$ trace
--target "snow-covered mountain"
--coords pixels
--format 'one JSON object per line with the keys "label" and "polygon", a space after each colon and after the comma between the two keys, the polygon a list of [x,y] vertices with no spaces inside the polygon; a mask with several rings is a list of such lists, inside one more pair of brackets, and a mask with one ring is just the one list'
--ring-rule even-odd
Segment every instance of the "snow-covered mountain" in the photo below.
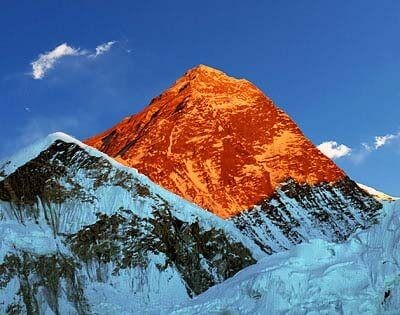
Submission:
{"label": "snow-covered mountain", "polygon": [[341,244],[333,243],[320,239],[314,239],[309,242],[297,245],[288,251],[268,256],[252,266],[248,267],[223,283],[213,287],[184,305],[171,309],[169,313],[178,314],[399,314],[400,298],[400,201],[386,202],[379,219],[380,223],[366,230],[359,230],[347,241]]}
{"label": "snow-covered mountain", "polygon": [[104,154],[64,134],[58,133],[51,135],[0,164],[1,175],[0,190],[0,313],[59,314],[131,314],[146,310],[158,313],[157,309],[184,301],[233,275],[262,256],[262,252],[252,241],[238,231],[231,222],[222,220],[156,185],[135,170],[121,165]]}

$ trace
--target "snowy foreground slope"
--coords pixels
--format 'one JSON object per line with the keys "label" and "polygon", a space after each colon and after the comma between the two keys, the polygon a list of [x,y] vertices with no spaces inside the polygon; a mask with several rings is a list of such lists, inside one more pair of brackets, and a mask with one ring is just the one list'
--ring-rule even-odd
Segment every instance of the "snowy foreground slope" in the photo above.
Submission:
{"label": "snowy foreground slope", "polygon": [[400,304],[400,201],[385,202],[380,219],[380,223],[366,230],[357,232],[347,241],[340,244],[332,243],[319,239],[298,245],[287,251],[264,258],[255,265],[248,267],[223,283],[212,288],[171,312],[175,314],[364,314],[399,314]]}
{"label": "snowy foreground slope", "polygon": [[23,150],[0,165],[0,314],[135,314],[142,312],[158,313],[167,306],[180,303],[233,275],[245,267],[256,262],[263,254],[253,242],[240,233],[231,222],[225,221],[201,209],[156,185],[133,169],[124,167],[104,154],[64,134],[57,133]]}

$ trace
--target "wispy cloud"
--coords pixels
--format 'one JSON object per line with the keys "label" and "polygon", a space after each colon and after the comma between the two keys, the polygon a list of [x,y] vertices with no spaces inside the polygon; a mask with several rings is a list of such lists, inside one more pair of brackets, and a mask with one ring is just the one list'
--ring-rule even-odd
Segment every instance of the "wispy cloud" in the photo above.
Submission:
{"label": "wispy cloud", "polygon": [[97,46],[95,49],[95,53],[89,55],[89,57],[94,58],[107,52],[111,49],[111,47],[117,42],[115,41],[110,41],[108,42],[107,42]]}
{"label": "wispy cloud", "polygon": [[318,149],[329,158],[334,159],[340,158],[350,154],[350,152],[353,150],[347,146],[343,144],[339,144],[335,141],[326,141],[317,146]]}
{"label": "wispy cloud", "polygon": [[52,50],[45,53],[39,55],[37,60],[36,60],[31,63],[32,67],[32,77],[37,80],[43,79],[47,72],[54,67],[58,60],[66,56],[75,56],[84,54],[86,52],[80,50],[79,48],[77,49],[70,46],[65,43],[63,43]]}
{"label": "wispy cloud", "polygon": [[374,145],[375,149],[379,149],[379,148],[388,144],[393,140],[399,138],[400,138],[400,132],[396,133],[398,134],[389,134],[382,136],[376,136],[375,139]]}
{"label": "wispy cloud", "polygon": [[101,44],[96,47],[94,52],[92,54],[89,50],[71,47],[66,42],[54,48],[53,50],[40,54],[37,59],[31,62],[32,70],[31,74],[33,79],[38,80],[43,79],[50,70],[53,69],[59,60],[67,56],[84,56],[88,58],[95,58],[103,54],[107,53],[116,42],[117,41],[111,41]]}
{"label": "wispy cloud", "polygon": [[369,152],[372,152],[374,148],[369,144],[364,142],[362,144],[361,142],[361,146],[365,151]]}

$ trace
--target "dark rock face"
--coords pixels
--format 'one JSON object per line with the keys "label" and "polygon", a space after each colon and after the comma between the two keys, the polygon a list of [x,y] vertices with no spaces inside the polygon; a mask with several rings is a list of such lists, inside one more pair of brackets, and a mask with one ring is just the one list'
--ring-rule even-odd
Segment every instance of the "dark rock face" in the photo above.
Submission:
{"label": "dark rock face", "polygon": [[[67,241],[71,246],[72,251],[79,257],[81,262],[88,263],[94,261],[101,264],[113,262],[114,268],[112,273],[117,274],[122,269],[137,267],[146,268],[150,260],[149,255],[153,253],[160,253],[165,255],[166,259],[164,264],[158,264],[157,267],[161,270],[174,266],[178,269],[186,283],[187,291],[190,296],[196,295],[204,291],[213,285],[230,277],[248,265],[255,263],[249,250],[240,243],[229,241],[222,231],[217,229],[203,230],[198,222],[186,223],[172,216],[166,205],[154,211],[154,218],[142,219],[127,210],[123,210],[126,215],[115,214],[111,216],[99,215],[99,219],[95,224],[86,227],[74,235],[68,236]],[[202,265],[201,259],[205,259]],[[213,276],[212,270],[216,271]]]}
{"label": "dark rock face", "polygon": [[60,310],[58,300],[63,291],[67,293],[66,298],[73,303],[77,314],[89,314],[89,309],[84,296],[84,292],[82,284],[77,277],[77,270],[79,266],[72,258],[59,254],[48,256],[38,256],[30,254],[26,252],[8,254],[0,266],[0,288],[4,288],[13,277],[17,278],[19,283],[19,290],[16,297],[16,303],[10,304],[7,309],[7,313],[12,314],[39,314],[41,310],[39,300],[45,296],[49,306],[54,314],[63,314]]}
{"label": "dark rock face", "polygon": [[286,249],[294,244],[297,244],[312,237],[317,237],[336,242],[341,242],[347,239],[349,235],[359,228],[365,228],[377,222],[376,217],[382,205],[358,187],[356,183],[346,177],[341,180],[332,184],[327,183],[311,186],[306,184],[302,185],[292,180],[287,181],[273,196],[260,202],[254,207],[231,219],[242,232],[251,238],[268,254]]}
{"label": "dark rock face", "polygon": [[[0,181],[0,200],[8,202],[12,213],[7,214],[21,222],[27,219],[38,221],[42,211],[48,224],[52,226],[57,234],[60,213],[53,211],[57,205],[62,205],[68,202],[78,202],[94,204],[97,198],[91,191],[99,188],[104,185],[121,187],[129,192],[133,198],[144,197],[150,197],[149,188],[128,173],[115,168],[106,159],[90,155],[78,145],[57,140],[50,146],[36,157],[20,167]],[[90,188],[86,187],[87,183],[90,183]],[[83,173],[84,181],[80,180]]]}

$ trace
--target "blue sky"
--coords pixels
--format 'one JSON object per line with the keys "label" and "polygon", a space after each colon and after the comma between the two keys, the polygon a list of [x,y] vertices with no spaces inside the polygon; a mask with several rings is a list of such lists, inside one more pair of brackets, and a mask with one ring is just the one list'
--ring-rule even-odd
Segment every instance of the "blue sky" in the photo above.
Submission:
{"label": "blue sky", "polygon": [[[218,68],[233,76],[247,78],[258,86],[294,119],[316,145],[331,140],[351,148],[350,153],[335,160],[353,179],[395,195],[400,195],[400,136],[400,88],[400,1],[132,1],[53,1],[3,1],[0,10],[0,87],[1,127],[0,158],[51,132],[60,130],[82,139],[108,128],[123,118],[139,110],[189,68],[201,63]],[[35,80],[32,76],[32,62],[64,43],[75,51],[75,55],[61,57],[41,79]],[[115,40],[108,51],[95,57],[95,47]],[[389,135],[385,144],[376,149],[375,137]]]}

